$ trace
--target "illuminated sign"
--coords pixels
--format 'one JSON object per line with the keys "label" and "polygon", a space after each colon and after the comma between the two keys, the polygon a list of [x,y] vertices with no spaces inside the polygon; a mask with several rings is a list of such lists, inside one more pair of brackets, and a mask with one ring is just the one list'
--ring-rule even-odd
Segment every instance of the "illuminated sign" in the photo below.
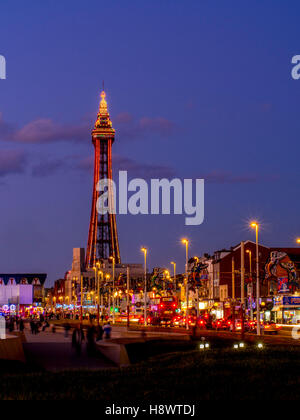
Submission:
{"label": "illuminated sign", "polygon": [[296,306],[300,306],[300,296],[283,296],[282,303],[284,305]]}
{"label": "illuminated sign", "polygon": [[16,310],[16,305],[13,305],[13,304],[9,306],[7,305],[3,305],[2,307],[2,311],[5,312],[15,312]]}

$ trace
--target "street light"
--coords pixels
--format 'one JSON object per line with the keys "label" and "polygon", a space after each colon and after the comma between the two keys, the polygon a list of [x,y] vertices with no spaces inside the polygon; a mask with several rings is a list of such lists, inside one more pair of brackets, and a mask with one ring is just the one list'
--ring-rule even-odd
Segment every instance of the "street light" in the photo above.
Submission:
{"label": "street light", "polygon": [[[199,285],[197,285],[196,288],[196,295],[197,307],[196,311],[197,315],[198,318],[199,314]],[[198,265],[199,263],[199,259],[196,255],[194,258],[194,260],[195,260]]]}
{"label": "street light", "polygon": [[259,273],[259,249],[258,238],[259,224],[256,222],[252,222],[250,225],[251,228],[255,229],[256,235],[256,302],[257,322],[257,335],[261,335],[260,326],[260,286],[259,282],[260,278]]}
{"label": "street light", "polygon": [[112,259],[113,267],[113,324],[115,324],[115,257],[113,256],[109,258]]}
{"label": "street light", "polygon": [[147,326],[147,252],[148,252],[146,248],[144,247],[140,249],[144,254],[144,325]]}
{"label": "street light", "polygon": [[80,295],[81,299],[80,308],[80,321],[82,324],[83,318],[83,276],[81,273],[80,278]]}
{"label": "street light", "polygon": [[177,290],[176,279],[176,263],[172,261],[171,264],[173,265],[174,271],[174,286],[175,294]]}
{"label": "street light", "polygon": [[251,281],[250,288],[250,317],[252,321],[253,319],[253,308],[252,304],[253,296],[253,289],[252,272],[252,251],[250,250],[246,250],[246,254],[247,252],[249,255],[249,272]]}
{"label": "street light", "polygon": [[296,241],[297,244],[300,244],[300,238],[297,238]]}
{"label": "street light", "polygon": [[110,295],[111,297],[110,290],[110,285],[109,281],[111,276],[109,275],[111,274],[106,274],[105,277],[108,284],[107,291],[107,306],[108,304],[107,313],[110,318]]}
{"label": "street light", "polygon": [[186,239],[182,239],[182,244],[184,244],[186,248],[186,261],[185,268],[186,286],[186,329],[189,329],[188,314],[189,316],[189,296],[188,277],[188,249],[189,241]]}
{"label": "street light", "polygon": [[101,266],[100,262],[98,262],[96,263],[97,271],[97,321],[99,326],[100,318],[100,278],[99,274],[101,274],[101,278],[103,281],[103,273],[104,272],[100,271]]}
{"label": "street light", "polygon": [[97,265],[96,263],[96,266],[93,267],[93,269],[95,273],[95,277],[94,290],[96,293],[97,276],[98,276],[97,269],[98,271]]}

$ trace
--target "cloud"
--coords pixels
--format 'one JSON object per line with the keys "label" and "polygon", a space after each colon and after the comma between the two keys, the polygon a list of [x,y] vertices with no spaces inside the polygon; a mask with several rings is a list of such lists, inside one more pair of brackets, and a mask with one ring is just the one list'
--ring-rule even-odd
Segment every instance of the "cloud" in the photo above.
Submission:
{"label": "cloud", "polygon": [[19,174],[24,172],[25,171],[27,159],[25,154],[23,151],[13,150],[0,150],[0,177],[3,177],[9,174]]}
{"label": "cloud", "polygon": [[[129,158],[118,155],[113,155],[113,171],[115,175],[121,170],[127,170],[129,179],[135,177],[148,179],[151,178],[165,178],[172,179],[179,176],[172,167],[166,165],[148,164],[142,163]],[[186,174],[183,178],[204,179],[205,182],[222,184],[229,183],[254,183],[260,181],[271,181],[275,179],[273,176],[262,176],[255,174],[243,174],[237,175],[228,171],[216,170],[213,171],[192,176]],[[87,171],[92,174],[94,162],[94,158],[92,155],[87,157],[79,159],[75,168],[85,171]]]}
{"label": "cloud", "polygon": [[14,130],[12,125],[11,125],[4,121],[3,116],[3,115],[0,111],[0,141],[2,141],[8,139],[12,134]]}
{"label": "cloud", "polygon": [[55,174],[56,173],[60,170],[64,168],[65,170],[65,165],[64,161],[60,159],[54,159],[52,160],[48,159],[44,160],[46,161],[42,161],[32,167],[32,174],[33,176],[44,177]]}
{"label": "cloud", "polygon": [[[0,112],[0,141],[6,141],[27,144],[47,144],[62,141],[77,142],[84,141],[90,136],[90,132],[93,126],[92,118],[83,118],[81,123],[67,124],[61,124],[56,122],[49,118],[42,118],[36,119],[26,124],[19,129],[15,129],[13,125],[4,121]],[[155,118],[143,117],[137,120],[129,112],[121,112],[113,119],[113,124],[117,129],[119,136],[125,139],[131,139],[144,138],[150,135],[157,135],[164,138],[172,135],[177,128],[173,122],[163,117],[153,117]]]}
{"label": "cloud", "polygon": [[151,178],[174,178],[175,174],[174,170],[170,167],[165,165],[149,164],[141,163],[125,157],[117,156],[113,156],[114,162],[115,167],[117,171],[124,170],[128,170],[128,177]]}
{"label": "cloud", "polygon": [[266,181],[273,181],[279,178],[277,176],[271,175],[247,174],[236,175],[228,171],[219,171],[214,171],[202,174],[197,177],[203,179],[207,182],[223,184],[224,183],[253,183],[261,181],[261,182]]}
{"label": "cloud", "polygon": [[88,126],[84,125],[67,125],[59,124],[54,122],[50,119],[37,119],[25,125],[25,126],[18,130],[11,136],[11,140],[17,142],[31,144],[38,144],[50,143],[60,141],[80,141],[87,138],[89,134],[89,130]]}
{"label": "cloud", "polygon": [[91,171],[93,169],[94,159],[93,155],[90,156],[82,158],[76,163],[75,167],[81,170],[87,171]]}
{"label": "cloud", "polygon": [[166,138],[174,134],[178,128],[175,123],[163,117],[153,117],[155,118],[143,117],[136,120],[129,112],[124,112],[117,115],[113,120],[113,125],[115,125],[118,131],[118,136],[123,138],[130,139],[144,138],[150,135],[157,135],[160,137]]}
{"label": "cloud", "polygon": [[263,103],[259,105],[259,107],[260,111],[264,112],[268,112],[272,110],[272,104],[270,103]]}
{"label": "cloud", "polygon": [[128,124],[133,122],[133,117],[130,113],[126,112],[121,112],[123,113],[119,113],[114,119],[114,122],[117,124]]}
{"label": "cloud", "polygon": [[[114,174],[121,170],[127,170],[129,179],[135,177],[142,178],[174,178],[175,174],[172,168],[164,165],[150,164],[141,163],[129,158],[118,155],[113,155],[113,170]],[[88,171],[92,173],[94,161],[93,155],[85,158],[80,159],[76,166],[80,170]]]}

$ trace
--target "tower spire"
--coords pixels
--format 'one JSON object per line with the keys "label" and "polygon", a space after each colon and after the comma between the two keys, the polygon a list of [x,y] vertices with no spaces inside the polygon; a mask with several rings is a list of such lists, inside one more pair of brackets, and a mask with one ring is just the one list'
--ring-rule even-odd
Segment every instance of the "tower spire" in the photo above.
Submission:
{"label": "tower spire", "polygon": [[[117,264],[121,262],[115,214],[106,213],[104,214],[98,213],[97,205],[99,196],[98,184],[100,180],[112,180],[112,146],[115,136],[115,131],[112,127],[106,100],[106,94],[103,88],[101,95],[101,99],[98,113],[94,128],[92,132],[92,140],[95,148],[94,169],[94,177],[92,201],[92,207],[88,242],[86,260],[86,267],[93,268],[98,260],[105,260],[110,257],[114,257]],[[113,191],[109,182],[108,189],[109,200],[112,208],[114,202]]]}
{"label": "tower spire", "polygon": [[[112,123],[110,119],[107,102],[106,99],[106,94],[104,90],[104,88],[101,92],[100,97],[101,97],[97,119],[95,123],[94,129],[97,129],[102,127],[105,128],[111,128],[112,130]],[[104,81],[103,83],[103,89],[104,87]]]}

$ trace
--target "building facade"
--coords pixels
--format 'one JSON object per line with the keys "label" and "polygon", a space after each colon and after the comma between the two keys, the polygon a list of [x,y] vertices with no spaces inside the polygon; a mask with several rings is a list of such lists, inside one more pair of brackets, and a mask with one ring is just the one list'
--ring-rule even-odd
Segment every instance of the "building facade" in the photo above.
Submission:
{"label": "building facade", "polygon": [[[200,259],[203,264],[207,266],[208,279],[206,283],[208,299],[201,299],[200,305],[205,309],[215,310],[219,317],[228,316],[232,309],[232,301],[237,305],[241,305],[241,295],[245,299],[244,303],[249,313],[251,309],[256,310],[256,281],[257,277],[256,262],[256,243],[248,240],[243,243],[233,247],[227,250],[216,251],[212,256],[207,256]],[[300,321],[300,248],[269,247],[259,244],[259,276],[261,311],[266,313],[267,317],[283,323]],[[242,284],[242,248],[244,252],[244,281]],[[242,286],[244,289],[242,294]]]}
{"label": "building facade", "polygon": [[47,276],[47,274],[30,274],[26,273],[22,274],[11,274],[0,274],[0,308],[15,307],[18,312],[21,309],[32,305],[37,306],[41,306],[44,302],[45,295],[44,291],[44,287]]}

